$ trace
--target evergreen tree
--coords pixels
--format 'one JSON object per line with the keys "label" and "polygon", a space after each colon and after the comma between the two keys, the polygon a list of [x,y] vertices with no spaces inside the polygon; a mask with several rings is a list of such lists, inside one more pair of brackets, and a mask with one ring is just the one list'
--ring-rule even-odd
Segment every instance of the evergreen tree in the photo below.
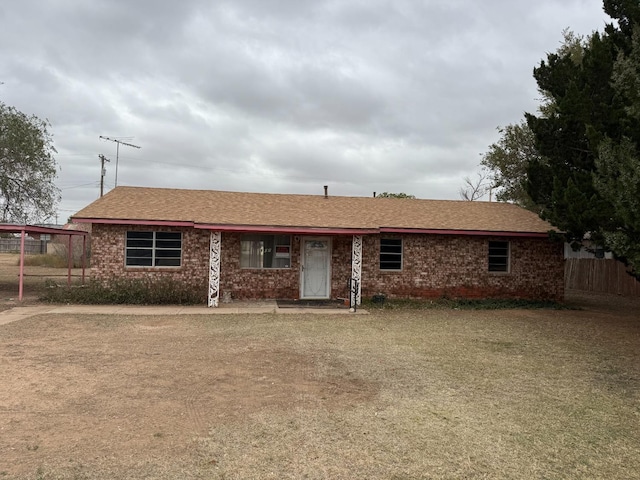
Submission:
{"label": "evergreen tree", "polygon": [[640,277],[640,222],[638,210],[640,206],[640,102],[640,34],[640,2],[636,0],[604,0],[605,11],[618,22],[607,25],[604,34],[594,33],[585,44],[580,62],[566,52],[551,53],[534,71],[534,76],[547,101],[552,107],[539,116],[526,114],[527,123],[535,137],[535,146],[540,155],[527,164],[527,190],[533,201],[541,207],[541,215],[563,231],[568,241],[579,243],[587,236],[611,249],[618,257],[626,261],[635,275]]}
{"label": "evergreen tree", "polygon": [[612,207],[598,192],[593,183],[593,175],[599,146],[605,137],[619,138],[619,118],[624,115],[624,108],[610,83],[617,49],[609,36],[595,33],[590,38],[580,63],[573,62],[569,55],[550,54],[533,72],[540,89],[548,93],[556,108],[546,117],[526,114],[527,124],[536,137],[536,149],[544,159],[537,158],[530,162],[527,169],[527,190],[533,201],[541,207],[541,215],[566,233],[568,241],[580,242],[588,232],[598,241],[602,241],[599,235],[601,228],[610,228],[615,220],[611,218]]}

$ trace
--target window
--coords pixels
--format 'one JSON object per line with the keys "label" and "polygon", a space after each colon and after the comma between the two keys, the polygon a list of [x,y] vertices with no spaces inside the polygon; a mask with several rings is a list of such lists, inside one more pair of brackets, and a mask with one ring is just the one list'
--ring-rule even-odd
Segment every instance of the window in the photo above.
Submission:
{"label": "window", "polygon": [[274,268],[290,268],[291,264],[291,237],[287,235],[244,235],[241,239],[241,247],[240,264],[241,268],[269,269]]}
{"label": "window", "polygon": [[509,242],[505,241],[489,241],[488,266],[489,272],[509,272],[509,259],[510,255],[509,246]]}
{"label": "window", "polygon": [[402,270],[402,239],[390,239],[380,238],[380,270]]}
{"label": "window", "polygon": [[182,235],[180,232],[159,232],[129,231],[126,235],[126,266],[137,267],[179,267],[181,264],[181,257]]}

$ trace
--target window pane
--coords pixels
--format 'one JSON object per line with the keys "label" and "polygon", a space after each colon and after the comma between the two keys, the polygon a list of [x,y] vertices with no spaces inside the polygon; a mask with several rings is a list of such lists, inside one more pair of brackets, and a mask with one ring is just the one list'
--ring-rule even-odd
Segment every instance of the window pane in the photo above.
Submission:
{"label": "window pane", "polygon": [[150,248],[154,245],[152,240],[142,239],[127,239],[127,247],[135,247]]}
{"label": "window pane", "polygon": [[127,257],[130,258],[152,258],[153,254],[153,253],[152,249],[127,249]]}
{"label": "window pane", "polygon": [[273,268],[274,246],[274,241],[275,237],[270,235],[262,237],[262,240],[264,252],[262,268]]}
{"label": "window pane", "polygon": [[382,270],[402,270],[402,239],[386,239],[382,238],[380,242],[379,268]]}
{"label": "window pane", "polygon": [[181,247],[181,241],[179,240],[157,240],[156,243],[156,248],[165,248],[180,249]]}
{"label": "window pane", "polygon": [[381,253],[390,253],[401,254],[402,250],[401,246],[395,246],[381,245]]}
{"label": "window pane", "polygon": [[155,255],[156,258],[180,258],[181,254],[180,250],[156,250]]}
{"label": "window pane", "polygon": [[179,232],[156,232],[156,239],[161,240],[181,240],[181,233]]}
{"label": "window pane", "polygon": [[275,237],[274,235],[276,245],[290,245],[290,236],[288,235],[276,235]]}
{"label": "window pane", "polygon": [[163,267],[176,267],[180,266],[180,258],[156,258],[156,266]]}
{"label": "window pane", "polygon": [[490,244],[489,251],[489,255],[492,256],[507,256],[508,252],[508,246],[491,246]]}
{"label": "window pane", "polygon": [[129,266],[152,266],[152,259],[151,257],[147,258],[133,257],[127,257],[126,261],[126,265]]}
{"label": "window pane", "polygon": [[509,272],[509,242],[501,241],[489,241],[488,270],[491,272]]}
{"label": "window pane", "polygon": [[173,267],[181,265],[182,242],[182,234],[179,232],[145,232],[131,231],[126,233],[126,254],[125,265],[139,267],[152,267],[156,266],[165,267]]}
{"label": "window pane", "polygon": [[246,268],[262,268],[263,249],[262,242],[255,240],[250,240],[244,241],[241,241],[241,267]]}
{"label": "window pane", "polygon": [[290,268],[290,249],[291,237],[288,235],[243,235],[241,239],[240,266],[243,268]]}
{"label": "window pane", "polygon": [[126,247],[135,247],[152,248],[153,244],[153,232],[127,232],[126,239]]}
{"label": "window pane", "polygon": [[153,239],[153,232],[146,232],[130,231],[128,232],[127,233],[127,238],[136,239]]}

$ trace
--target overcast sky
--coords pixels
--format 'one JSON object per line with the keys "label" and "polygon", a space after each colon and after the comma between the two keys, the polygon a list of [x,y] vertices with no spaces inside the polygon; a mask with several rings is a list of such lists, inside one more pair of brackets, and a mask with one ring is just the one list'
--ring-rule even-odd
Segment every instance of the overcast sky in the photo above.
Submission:
{"label": "overcast sky", "polygon": [[99,197],[100,171],[99,153],[107,156],[106,192],[115,184],[116,143],[99,139],[101,135],[138,145],[140,149],[120,146],[117,185],[287,193],[318,193],[328,184],[330,195],[370,196],[375,191],[405,192],[422,198],[457,199],[463,176],[476,174],[481,156],[498,137],[496,127],[518,122],[525,111],[536,112],[538,94],[531,70],[550,52],[557,50],[567,26],[580,35],[602,30],[608,20],[600,0],[175,0],[3,0],[0,4],[0,101],[50,121],[60,169],[57,183],[63,192],[59,212],[60,221]]}

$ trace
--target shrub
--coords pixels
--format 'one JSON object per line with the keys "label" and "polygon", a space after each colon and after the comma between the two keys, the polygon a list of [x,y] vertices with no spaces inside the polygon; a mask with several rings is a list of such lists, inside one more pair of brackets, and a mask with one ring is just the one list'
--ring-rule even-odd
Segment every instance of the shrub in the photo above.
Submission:
{"label": "shrub", "polygon": [[115,279],[106,284],[95,281],[91,281],[84,285],[62,286],[49,281],[41,300],[54,303],[103,304],[127,304],[150,305],[173,304],[203,304],[205,300],[205,294],[204,290],[193,285],[188,285],[169,279]]}
{"label": "shrub", "polygon": [[462,309],[485,310],[510,309],[559,309],[570,308],[565,305],[552,301],[517,299],[462,299],[454,299],[442,297],[434,299],[388,299],[387,297],[383,303],[377,302],[372,299],[363,299],[362,304],[363,308],[376,309],[391,309],[395,310],[408,309]]}
{"label": "shrub", "polygon": [[[26,266],[46,267],[55,268],[67,268],[69,263],[68,256],[68,245],[60,243],[49,243],[48,250],[50,253],[43,254],[25,255],[24,262]],[[82,268],[82,245],[74,244],[72,252],[72,268]],[[89,268],[90,254],[89,249],[87,249],[87,256],[85,260],[85,267]]]}
{"label": "shrub", "polygon": [[25,255],[24,260],[24,265],[27,266],[49,267],[52,268],[65,268],[69,265],[67,259],[55,254],[37,254],[35,255]]}
{"label": "shrub", "polygon": [[[68,244],[63,242],[60,243],[56,242],[48,242],[48,255],[58,257],[62,263],[64,267],[68,267]],[[74,268],[80,268],[82,265],[82,256],[83,250],[82,243],[75,239],[72,249],[72,263]],[[88,241],[86,247],[86,257],[85,266],[89,268],[91,254],[90,241]]]}

